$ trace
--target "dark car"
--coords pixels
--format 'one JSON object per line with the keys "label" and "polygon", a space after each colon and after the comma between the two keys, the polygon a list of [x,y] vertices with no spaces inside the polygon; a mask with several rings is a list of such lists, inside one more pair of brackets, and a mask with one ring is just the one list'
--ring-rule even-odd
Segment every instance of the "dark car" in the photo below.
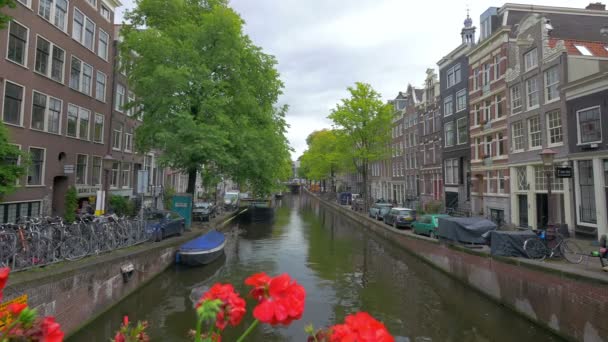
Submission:
{"label": "dark car", "polygon": [[385,223],[391,225],[396,228],[400,228],[402,227],[407,228],[411,228],[413,223],[416,219],[416,211],[408,208],[392,208],[389,213],[385,215],[384,220]]}
{"label": "dark car", "polygon": [[152,241],[160,241],[169,236],[174,235],[181,235],[185,228],[185,219],[175,212],[169,211],[148,211],[145,216],[146,222],[146,232]]}
{"label": "dark car", "polygon": [[375,203],[369,210],[369,216],[374,218],[377,220],[383,220],[384,216],[385,215],[389,212],[392,207],[392,204],[388,203]]}
{"label": "dark car", "polygon": [[193,220],[198,220],[202,221],[211,219],[211,218],[215,217],[216,212],[214,204],[209,202],[196,202],[198,203],[194,203],[193,214]]}

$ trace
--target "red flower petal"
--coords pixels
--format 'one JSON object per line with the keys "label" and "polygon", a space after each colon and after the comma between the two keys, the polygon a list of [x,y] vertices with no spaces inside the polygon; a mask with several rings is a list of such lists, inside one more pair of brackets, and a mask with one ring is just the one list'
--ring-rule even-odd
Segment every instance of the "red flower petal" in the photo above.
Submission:
{"label": "red flower petal", "polygon": [[10,303],[7,308],[10,313],[15,317],[19,316],[19,315],[27,306],[26,304],[18,303]]}
{"label": "red flower petal", "polygon": [[63,340],[64,334],[61,330],[60,325],[55,321],[54,317],[49,316],[44,318],[41,324],[41,329],[43,335],[41,341],[44,342],[62,342]]}

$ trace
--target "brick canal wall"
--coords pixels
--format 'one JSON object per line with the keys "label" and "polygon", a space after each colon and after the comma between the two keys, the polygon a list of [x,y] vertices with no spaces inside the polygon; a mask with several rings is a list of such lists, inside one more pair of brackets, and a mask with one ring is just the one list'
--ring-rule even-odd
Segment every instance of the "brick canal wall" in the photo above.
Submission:
{"label": "brick canal wall", "polygon": [[568,340],[588,342],[608,342],[608,275],[589,276],[564,271],[554,267],[546,267],[533,262],[512,258],[494,257],[487,253],[470,250],[462,247],[440,244],[436,241],[395,230],[381,222],[370,219],[332,202],[325,201],[314,195],[307,194],[323,205],[365,227],[382,237],[398,245],[419,258],[494,300]]}
{"label": "brick canal wall", "polygon": [[[12,274],[4,293],[4,302],[27,293],[29,306],[37,309],[41,315],[54,315],[65,332],[70,335],[138,289],[173,264],[178,247],[185,242],[207,231],[208,229],[194,228],[192,232],[186,232],[182,237],[172,237],[158,243],[146,243],[142,245],[118,250],[112,253],[86,258],[79,261],[62,263]],[[121,267],[133,264],[133,271],[127,282],[123,278]],[[222,227],[225,225],[217,223],[214,227]],[[218,218],[215,222],[225,221]]]}

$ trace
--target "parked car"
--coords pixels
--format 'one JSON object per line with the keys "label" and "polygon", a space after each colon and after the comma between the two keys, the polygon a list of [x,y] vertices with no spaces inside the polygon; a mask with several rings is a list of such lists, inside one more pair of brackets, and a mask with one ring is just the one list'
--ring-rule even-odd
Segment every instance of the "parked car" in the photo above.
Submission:
{"label": "parked car", "polygon": [[145,215],[146,222],[145,223],[145,231],[152,241],[160,241],[169,236],[176,235],[181,235],[185,229],[185,219],[176,212],[155,210],[153,211],[147,211]]}
{"label": "parked car", "polygon": [[338,203],[341,205],[348,205],[351,203],[352,199],[352,194],[349,192],[343,192],[338,194]]}
{"label": "parked car", "polygon": [[392,208],[389,213],[384,216],[384,223],[391,225],[396,228],[411,228],[412,224],[416,219],[416,211],[412,209],[406,208]]}
{"label": "parked car", "polygon": [[227,211],[231,211],[236,209],[237,207],[238,209],[239,201],[239,197],[240,193],[237,191],[226,191],[224,197],[224,206]]}
{"label": "parked car", "polygon": [[207,221],[216,216],[216,209],[214,204],[209,202],[195,202],[193,210],[193,220]]}
{"label": "parked car", "polygon": [[448,218],[451,216],[444,214],[430,214],[428,215],[424,215],[419,219],[412,224],[414,234],[418,234],[425,235],[435,238],[437,237],[437,229],[439,225],[439,218]]}
{"label": "parked car", "polygon": [[355,211],[362,212],[364,209],[364,199],[360,197],[359,197],[355,199],[354,198],[352,202],[351,209]]}
{"label": "parked car", "polygon": [[369,216],[374,218],[377,220],[382,220],[384,216],[385,215],[389,212],[392,207],[392,204],[388,203],[375,203],[369,210]]}

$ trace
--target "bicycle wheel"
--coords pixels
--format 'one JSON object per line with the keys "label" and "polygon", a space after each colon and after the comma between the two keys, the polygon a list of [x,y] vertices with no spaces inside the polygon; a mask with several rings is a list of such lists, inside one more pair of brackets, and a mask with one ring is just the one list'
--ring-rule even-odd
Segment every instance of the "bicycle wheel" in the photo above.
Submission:
{"label": "bicycle wheel", "polygon": [[525,240],[523,247],[524,251],[525,251],[528,258],[537,260],[541,260],[541,261],[545,259],[548,253],[548,249],[540,239],[536,238],[532,238]]}
{"label": "bicycle wheel", "polygon": [[89,251],[89,247],[87,241],[83,238],[77,236],[73,236],[64,241],[61,246],[61,253],[62,257],[66,259],[71,261],[78,260],[86,256]]}
{"label": "bicycle wheel", "polygon": [[582,262],[585,256],[583,249],[575,242],[571,240],[564,240],[560,245],[560,251],[562,255],[567,261],[571,263],[578,264]]}

